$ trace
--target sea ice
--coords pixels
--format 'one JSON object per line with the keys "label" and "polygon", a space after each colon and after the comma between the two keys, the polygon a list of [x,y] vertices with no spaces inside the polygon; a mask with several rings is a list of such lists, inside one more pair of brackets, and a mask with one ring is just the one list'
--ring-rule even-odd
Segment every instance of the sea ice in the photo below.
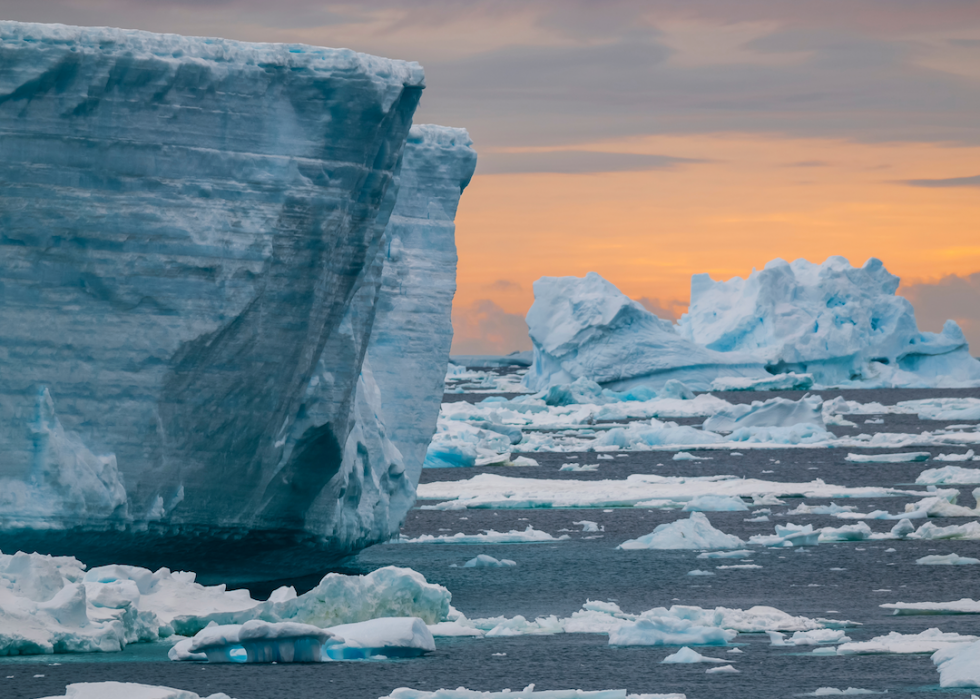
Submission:
{"label": "sea ice", "polygon": [[971,469],[955,466],[947,466],[939,468],[925,470],[916,479],[916,484],[927,485],[963,485],[980,484],[980,469]]}
{"label": "sea ice", "polygon": [[980,687],[980,641],[971,643],[952,645],[938,650],[933,654],[932,659],[940,674],[940,686],[944,688],[959,687]]}
{"label": "sea ice", "polygon": [[801,424],[809,424],[824,428],[824,423],[822,407],[823,402],[820,397],[808,395],[796,401],[778,397],[763,401],[754,401],[750,404],[739,404],[720,410],[706,420],[703,425],[704,429],[722,433],[730,433],[742,427],[790,427]]}
{"label": "sea ice", "polygon": [[884,693],[865,689],[849,687],[842,690],[838,688],[830,687],[822,687],[810,693],[805,694],[802,696],[812,696],[816,697],[833,696],[857,696]]}
{"label": "sea ice", "polygon": [[725,646],[737,636],[737,631],[711,626],[700,626],[689,620],[670,617],[648,616],[644,614],[638,621],[625,623],[609,632],[609,646],[675,646],[700,645]]}
{"label": "sea ice", "polygon": [[747,355],[711,351],[679,336],[671,324],[656,317],[637,302],[630,300],[613,285],[594,272],[590,272],[584,277],[543,277],[534,283],[535,300],[526,318],[534,348],[534,361],[523,382],[530,388],[537,391],[555,384],[568,384],[582,376],[607,387],[620,390],[642,385],[658,390],[670,379],[680,380],[693,389],[708,390],[715,379],[723,377],[769,378],[759,361]]}
{"label": "sea ice", "polygon": [[508,559],[497,559],[491,556],[484,554],[479,555],[467,561],[463,565],[464,568],[490,568],[513,567],[517,565],[515,561]]}
{"label": "sea ice", "polygon": [[744,498],[771,496],[819,498],[853,498],[922,495],[921,490],[906,490],[878,487],[851,487],[831,485],[819,479],[808,483],[770,481],[732,476],[670,477],[651,474],[633,474],[622,480],[588,480],[519,478],[483,473],[469,479],[426,483],[418,486],[418,499],[423,500],[437,500],[439,504],[423,505],[423,509],[454,510],[473,508],[510,509],[635,506],[679,508],[694,498],[705,494]]}
{"label": "sea ice", "polygon": [[837,655],[878,654],[907,654],[932,653],[940,649],[972,643],[979,639],[975,636],[963,635],[955,633],[945,633],[937,628],[932,628],[917,634],[903,634],[895,632],[873,638],[867,641],[845,643],[837,647]]}
{"label": "sea ice", "polygon": [[744,377],[731,377],[714,379],[710,391],[767,391],[790,390],[808,390],[814,386],[814,377],[809,374],[799,374],[790,372],[775,375],[767,378],[755,379]]}
{"label": "sea ice", "polygon": [[222,625],[211,625],[198,632],[185,646],[173,654],[180,660],[187,656],[193,659],[203,653],[211,663],[228,663],[233,662],[264,663],[321,662],[323,648],[341,643],[343,639],[331,632],[316,626],[292,622],[273,623],[252,619],[244,624]]}
{"label": "sea ice", "polygon": [[731,665],[724,665],[718,667],[710,668],[705,671],[706,674],[738,674],[741,672]]}
{"label": "sea ice", "polygon": [[546,532],[534,529],[530,524],[524,531],[497,532],[493,530],[484,530],[484,534],[468,535],[461,533],[437,536],[424,534],[413,539],[407,538],[396,539],[389,543],[412,544],[497,544],[553,542],[570,539],[568,535],[556,537]]}
{"label": "sea ice", "polygon": [[903,453],[881,454],[859,454],[849,453],[845,460],[850,462],[861,463],[902,463],[927,461],[932,455],[928,452],[901,452]]}
{"label": "sea ice", "polygon": [[661,662],[664,664],[683,664],[706,663],[727,663],[727,660],[705,656],[686,646],[678,651],[669,655]]}
{"label": "sea ice", "polygon": [[974,460],[975,456],[975,451],[971,449],[964,453],[948,454],[941,453],[935,456],[932,460],[946,462],[962,462]]}
{"label": "sea ice", "polygon": [[715,495],[702,495],[694,498],[686,503],[681,510],[686,511],[715,512],[734,511],[748,511],[749,507],[744,502],[741,498],[729,496]]}
{"label": "sea ice", "polygon": [[753,552],[749,550],[738,550],[734,551],[716,551],[699,553],[696,558],[701,559],[738,559],[747,558],[753,555]]}
{"label": "sea ice", "polygon": [[658,525],[651,534],[623,542],[616,548],[625,550],[654,549],[734,549],[743,546],[745,542],[736,536],[723,533],[712,526],[706,516],[700,512],[692,512],[689,519],[683,519],[670,523]]}
{"label": "sea ice", "polygon": [[880,608],[891,609],[895,615],[915,615],[980,614],[980,600],[964,598],[957,601],[947,602],[930,602],[908,603],[904,602],[881,604]]}
{"label": "sea ice", "polygon": [[76,683],[67,685],[65,695],[47,697],[43,699],[231,699],[227,694],[221,693],[212,694],[202,698],[198,694],[188,691],[161,686],[157,686],[134,683],[110,682]]}
{"label": "sea ice", "polygon": [[564,690],[534,691],[534,684],[520,691],[505,690],[501,692],[488,692],[469,690],[461,687],[455,690],[443,689],[432,692],[403,688],[396,689],[389,695],[380,699],[686,699],[685,694],[627,694],[627,690],[603,690],[597,691],[577,690]]}
{"label": "sea ice", "polygon": [[678,334],[693,342],[719,352],[755,356],[773,373],[792,372],[812,374],[817,385],[914,386],[969,385],[980,383],[980,364],[971,356],[961,329],[949,320],[940,334],[918,332],[911,303],[895,294],[900,280],[886,271],[880,260],[870,258],[862,268],[854,268],[843,257],[830,257],[821,265],[800,259],[790,263],[777,259],[768,263],[762,271],[753,271],[749,277],[715,282],[706,274],[692,276],[690,309],[678,322]]}
{"label": "sea ice", "polygon": [[955,553],[945,555],[931,555],[920,558],[916,560],[916,564],[921,565],[967,565],[980,564],[980,559],[968,557],[962,557]]}
{"label": "sea ice", "polygon": [[327,658],[331,660],[351,660],[382,656],[386,658],[401,657],[413,657],[436,650],[433,635],[423,620],[415,617],[388,617],[331,627],[325,629],[344,641],[340,644],[325,645],[323,649]]}
{"label": "sea ice", "polygon": [[788,640],[782,632],[767,631],[772,646],[784,647],[826,645],[830,645],[849,642],[850,638],[846,636],[845,631],[837,629],[817,629],[808,631],[797,631]]}

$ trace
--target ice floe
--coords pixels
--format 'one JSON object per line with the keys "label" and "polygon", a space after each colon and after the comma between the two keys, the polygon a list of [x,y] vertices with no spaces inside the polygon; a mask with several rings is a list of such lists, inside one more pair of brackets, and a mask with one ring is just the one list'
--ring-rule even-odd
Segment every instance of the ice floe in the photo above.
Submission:
{"label": "ice floe", "polygon": [[790,427],[800,424],[810,424],[823,428],[824,424],[822,407],[823,401],[819,396],[808,396],[796,401],[778,397],[763,401],[754,401],[750,404],[738,404],[720,410],[706,420],[703,426],[706,430],[724,433],[731,433],[742,427]]}
{"label": "ice floe", "polygon": [[742,671],[737,670],[734,666],[730,665],[724,665],[718,667],[710,668],[705,671],[706,674],[738,674]]}
{"label": "ice floe", "polygon": [[592,691],[575,689],[561,690],[535,691],[533,684],[520,691],[505,690],[500,692],[489,692],[470,690],[461,687],[455,690],[443,689],[432,692],[403,688],[396,689],[389,695],[380,699],[686,699],[685,694],[628,694],[626,690],[608,690]]}
{"label": "ice floe", "polygon": [[617,548],[625,550],[668,549],[734,549],[744,546],[745,542],[736,536],[726,534],[713,527],[708,519],[702,512],[691,512],[690,518],[658,525],[651,534],[623,542]]}
{"label": "ice floe", "polygon": [[846,458],[847,461],[858,463],[900,463],[928,461],[931,455],[929,452],[901,452],[903,453],[879,454],[859,454],[849,453]]}
{"label": "ice floe", "polygon": [[980,559],[960,556],[955,553],[944,555],[931,555],[920,558],[916,560],[916,564],[921,565],[971,565],[980,564]]}
{"label": "ice floe", "polygon": [[644,616],[636,621],[623,624],[609,632],[609,644],[613,646],[665,646],[694,645],[725,646],[737,636],[737,631],[713,626],[699,626],[690,620],[673,617]]}
{"label": "ice floe", "polygon": [[827,697],[830,696],[856,696],[878,694],[885,693],[866,689],[849,687],[843,690],[835,687],[821,687],[812,692],[801,695],[802,696]]}
{"label": "ice floe", "polygon": [[530,524],[524,531],[512,530],[508,532],[497,532],[493,530],[486,530],[481,534],[469,535],[461,533],[437,536],[425,534],[415,538],[401,538],[393,540],[389,543],[414,544],[499,544],[551,542],[570,539],[568,535],[556,537],[546,532],[534,529]]}
{"label": "ice floe", "polygon": [[797,631],[787,639],[784,633],[773,631],[767,631],[772,646],[783,647],[830,645],[848,642],[851,640],[842,629],[817,629],[808,631]]}
{"label": "ice floe", "polygon": [[927,602],[909,603],[903,602],[880,604],[880,608],[891,609],[895,615],[935,615],[980,614],[980,600],[964,598],[956,601],[946,602]]}
{"label": "ice floe", "polygon": [[163,686],[109,681],[107,682],[79,683],[68,684],[64,695],[47,697],[43,699],[231,699],[227,694],[221,693],[212,694],[204,697],[192,692]]}
{"label": "ice floe", "polygon": [[669,655],[661,661],[664,664],[683,664],[706,663],[724,664],[729,662],[728,660],[706,656],[701,654],[686,646],[678,651]]}
{"label": "ice floe", "polygon": [[[979,640],[976,636],[963,635],[955,633],[946,633],[937,628],[932,628],[916,634],[903,634],[894,632],[865,641],[844,643],[838,646],[835,651],[837,655],[890,654],[907,654],[930,653],[952,646],[958,646]],[[816,653],[831,649],[820,649]]]}
{"label": "ice floe", "polygon": [[513,567],[517,565],[515,561],[508,559],[497,559],[486,554],[479,554],[479,555],[467,561],[463,565],[464,568],[490,568]]}
{"label": "ice floe", "polygon": [[980,641],[967,644],[953,645],[938,650],[933,654],[932,659],[940,674],[940,686],[944,688],[957,687],[980,687]]}
{"label": "ice floe", "polygon": [[743,498],[763,497],[850,498],[880,498],[894,496],[922,495],[921,491],[879,487],[853,487],[830,485],[819,479],[806,483],[781,482],[731,476],[672,477],[649,474],[634,474],[622,480],[576,480],[519,478],[483,473],[468,479],[419,484],[417,496],[421,500],[438,500],[437,504],[423,505],[423,509],[454,510],[473,508],[508,509],[554,508],[639,507],[679,508],[699,496],[710,495]]}
{"label": "ice floe", "polygon": [[955,466],[947,466],[939,468],[925,470],[916,479],[916,484],[929,485],[961,485],[980,484],[980,469],[972,469]]}

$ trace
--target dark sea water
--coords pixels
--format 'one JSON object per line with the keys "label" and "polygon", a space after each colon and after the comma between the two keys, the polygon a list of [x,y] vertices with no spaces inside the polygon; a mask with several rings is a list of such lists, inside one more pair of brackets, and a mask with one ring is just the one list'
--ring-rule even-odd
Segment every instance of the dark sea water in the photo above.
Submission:
{"label": "dark sea water", "polygon": [[[688,514],[671,511],[637,509],[428,511],[415,508],[402,529],[405,536],[534,528],[554,534],[568,533],[572,539],[551,544],[479,545],[390,544],[373,547],[347,563],[340,572],[365,573],[387,564],[411,567],[453,592],[453,605],[470,617],[571,615],[588,599],[616,601],[627,613],[676,604],[745,608],[767,604],[794,615],[854,620],[862,625],[847,632],[855,642],[891,632],[916,633],[934,626],[949,632],[980,635],[980,616],[892,616],[877,605],[890,602],[944,601],[980,597],[980,566],[920,566],[914,561],[923,555],[956,553],[980,559],[980,541],[870,541],[827,544],[801,549],[760,549],[754,546],[757,570],[714,570],[726,561],[697,560],[695,551],[617,551],[614,546]],[[970,696],[971,690],[942,690],[929,655],[812,656],[808,650],[772,647],[766,635],[739,634],[735,642],[745,653],[730,656],[725,649],[706,648],[704,654],[732,659],[740,675],[706,675],[706,665],[661,665],[673,648],[609,648],[606,635],[566,634],[484,639],[437,639],[437,652],[414,660],[263,666],[230,666],[168,662],[167,644],[135,645],[118,654],[0,658],[0,699],[26,699],[61,694],[69,682],[114,680],[161,684],[206,694],[221,691],[239,699],[310,698],[378,699],[400,685],[429,690],[461,687],[483,690],[520,689],[533,682],[538,689],[627,689],[632,693],[684,692],[691,699],[793,697],[823,687],[857,687],[904,697]],[[422,481],[469,478],[483,471],[523,477],[580,479],[623,478],[635,472],[665,475],[736,475],[786,481],[807,481],[817,478],[840,485],[910,486],[921,471],[942,463],[858,464],[845,462],[847,449],[743,450],[743,457],[704,451],[711,460],[674,462],[668,452],[642,452],[600,463],[598,473],[557,471],[569,454],[535,454],[539,467],[426,470]],[[777,516],[802,501],[787,500],[766,523],[745,523],[748,513],[707,513],[714,527],[741,537],[772,533],[774,524],[784,522],[830,527],[853,523],[826,516]],[[829,428],[839,434],[880,431],[921,432],[946,425],[898,415],[885,417],[885,425],[863,425],[864,416],[854,417],[860,428]],[[977,395],[978,391],[901,391],[837,392],[851,399],[886,403],[938,395]],[[456,567],[479,553],[516,560],[516,568],[472,569]],[[902,511],[911,498],[836,500],[870,510]],[[590,519],[605,528],[598,539],[572,523]],[[972,486],[962,486],[960,504],[973,505]],[[872,530],[888,531],[896,522],[869,520]],[[694,568],[713,570],[715,577],[688,577]],[[735,393],[729,399],[763,399],[759,394]],[[933,520],[937,525],[964,524],[969,519]],[[581,453],[579,463],[595,463],[595,454]],[[965,449],[947,447],[914,451],[961,452]],[[295,581],[305,589],[317,580]]]}

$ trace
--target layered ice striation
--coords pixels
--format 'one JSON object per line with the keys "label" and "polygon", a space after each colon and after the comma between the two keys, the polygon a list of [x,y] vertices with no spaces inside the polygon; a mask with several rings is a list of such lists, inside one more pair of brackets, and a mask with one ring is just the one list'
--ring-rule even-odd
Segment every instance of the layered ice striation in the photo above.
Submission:
{"label": "layered ice striation", "polygon": [[434,428],[450,341],[449,311],[455,283],[453,219],[460,194],[472,175],[476,157],[463,130],[409,126],[425,81],[419,65],[337,50],[297,45],[252,44],[110,29],[1,22],[0,32],[0,212],[2,357],[8,367],[0,380],[0,516],[6,547],[74,554],[96,563],[120,560],[150,566],[186,567],[226,579],[302,573],[393,534],[411,505],[426,443]]}
{"label": "layered ice striation", "polygon": [[846,259],[835,256],[818,265],[802,259],[789,263],[777,258],[745,279],[737,277],[715,282],[706,274],[693,275],[690,310],[678,322],[679,335],[708,349],[737,356],[749,354],[764,362],[770,373],[810,373],[819,385],[867,384],[881,386],[959,386],[980,384],[980,364],[970,355],[966,338],[954,321],[947,321],[941,333],[919,332],[911,303],[895,294],[901,280],[887,271],[879,259],[871,258],[860,268],[852,267]]}
{"label": "layered ice striation", "polygon": [[590,379],[605,387],[621,391],[641,384],[659,390],[671,379],[682,381],[691,388],[709,390],[713,380],[720,377],[741,377],[759,380],[770,377],[759,360],[747,354],[712,351],[680,336],[669,322],[662,320],[623,294],[612,284],[593,271],[583,277],[543,277],[534,283],[535,300],[526,318],[534,348],[534,361],[524,380],[526,387],[538,391],[552,385],[569,384],[581,377]]}

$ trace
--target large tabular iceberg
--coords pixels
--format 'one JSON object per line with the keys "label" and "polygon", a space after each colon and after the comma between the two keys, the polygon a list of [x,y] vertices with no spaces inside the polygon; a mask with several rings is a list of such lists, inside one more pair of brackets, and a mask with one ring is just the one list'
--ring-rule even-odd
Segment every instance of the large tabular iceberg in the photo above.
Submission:
{"label": "large tabular iceberg", "polygon": [[301,573],[393,534],[412,501],[425,445],[434,427],[451,334],[448,321],[455,273],[452,219],[460,193],[474,171],[475,157],[464,131],[434,127],[408,129],[425,80],[419,65],[337,50],[295,45],[262,45],[126,31],[1,22],[0,27],[0,282],[0,356],[6,369],[0,376],[0,515],[5,547],[80,555],[95,563],[123,560],[141,565],[191,568],[227,580]]}
{"label": "large tabular iceberg", "polygon": [[692,277],[690,310],[678,322],[679,335],[711,350],[735,355],[750,354],[763,361],[772,373],[795,372],[812,374],[819,385],[839,385],[857,381],[885,386],[959,386],[980,384],[980,363],[971,357],[965,337],[955,322],[949,320],[939,334],[918,331],[911,303],[895,294],[901,280],[887,271],[879,259],[871,258],[860,268],[852,267],[846,259],[834,256],[819,265],[800,259],[790,263],[777,258],[745,279],[737,277],[717,283],[704,273]]}
{"label": "large tabular iceberg", "polygon": [[709,389],[713,380],[720,377],[743,377],[756,380],[770,378],[759,360],[746,354],[717,352],[700,346],[678,335],[670,323],[662,320],[620,292],[616,287],[596,273],[590,272],[584,277],[543,277],[534,283],[535,301],[527,315],[530,337],[534,346],[534,361],[524,380],[525,386],[537,391],[552,385],[568,384],[583,376],[605,387],[621,391],[641,384],[659,390],[671,379],[680,380],[694,389]]}

